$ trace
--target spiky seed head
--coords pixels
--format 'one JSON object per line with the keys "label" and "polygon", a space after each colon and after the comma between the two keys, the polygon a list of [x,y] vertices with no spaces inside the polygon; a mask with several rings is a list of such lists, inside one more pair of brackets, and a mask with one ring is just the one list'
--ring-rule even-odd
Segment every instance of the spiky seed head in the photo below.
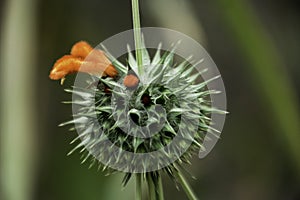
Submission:
{"label": "spiky seed head", "polygon": [[[187,149],[174,160],[175,163],[190,163],[191,156],[200,149],[206,132],[210,129],[209,125],[211,121],[210,114],[216,110],[210,107],[210,101],[209,96],[212,91],[208,91],[206,86],[207,82],[198,82],[200,74],[194,74],[193,65],[186,61],[174,66],[174,56],[171,50],[162,56],[159,49],[152,61],[146,49],[144,49],[145,60],[148,64],[144,69],[143,74],[139,74],[137,63],[130,51],[129,52],[128,63],[129,67],[126,67],[119,62],[113,63],[119,74],[118,78],[114,77],[103,78],[99,77],[95,77],[98,83],[96,86],[87,88],[74,88],[71,92],[76,96],[80,97],[80,101],[72,102],[82,107],[72,121],[62,124],[64,125],[74,123],[81,134],[79,136],[80,141],[78,145],[75,149],[82,148],[88,150],[87,158],[92,154],[96,160],[106,160],[107,162],[130,163],[134,163],[138,164],[143,168],[145,173],[149,171],[147,168],[151,160],[141,162],[132,160],[132,157],[123,156],[122,152],[117,152],[113,151],[105,145],[107,141],[125,151],[135,153],[144,153],[157,151],[172,143],[173,139],[177,137],[183,138],[175,146],[168,148],[165,152],[166,156],[171,156],[170,151],[174,154],[182,149]],[[172,176],[172,171],[176,170],[173,163],[163,166],[164,159],[157,165],[161,165],[168,174]],[[108,164],[100,164],[101,167],[109,172],[113,171]],[[89,116],[97,116],[93,120],[87,120]],[[100,126],[95,127],[93,123],[97,123]],[[130,176],[128,174],[125,183]],[[130,69],[134,72],[129,74]],[[127,88],[134,88],[132,91]],[[93,105],[90,103],[97,102]]]}

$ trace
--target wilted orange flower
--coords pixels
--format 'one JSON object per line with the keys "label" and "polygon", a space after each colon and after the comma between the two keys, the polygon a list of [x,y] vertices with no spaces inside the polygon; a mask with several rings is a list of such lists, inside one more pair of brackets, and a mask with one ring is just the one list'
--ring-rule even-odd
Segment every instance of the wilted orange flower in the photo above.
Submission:
{"label": "wilted orange flower", "polygon": [[53,68],[50,73],[49,77],[53,80],[57,80],[61,79],[63,81],[67,75],[78,72],[82,72],[94,75],[101,76],[106,76],[115,77],[118,73],[114,66],[112,64],[103,51],[96,49],[95,50],[86,42],[82,41],[77,43],[73,46],[71,51],[71,55],[66,55],[61,58],[55,63]]}

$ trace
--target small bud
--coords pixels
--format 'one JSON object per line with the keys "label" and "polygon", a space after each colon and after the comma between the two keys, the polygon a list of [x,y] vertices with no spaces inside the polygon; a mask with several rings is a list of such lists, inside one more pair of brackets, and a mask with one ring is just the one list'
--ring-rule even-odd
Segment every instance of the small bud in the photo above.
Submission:
{"label": "small bud", "polygon": [[131,74],[129,75],[127,75],[124,79],[124,85],[129,88],[134,88],[139,84],[139,80],[135,75]]}

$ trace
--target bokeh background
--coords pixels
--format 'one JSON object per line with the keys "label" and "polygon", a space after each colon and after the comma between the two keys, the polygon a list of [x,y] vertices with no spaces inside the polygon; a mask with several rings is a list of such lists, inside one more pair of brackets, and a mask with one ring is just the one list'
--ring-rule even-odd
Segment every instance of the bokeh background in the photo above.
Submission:
{"label": "bokeh background", "polygon": [[[224,80],[227,92],[229,114],[220,140],[214,150],[203,161],[195,157],[192,166],[188,166],[188,171],[198,179],[189,178],[193,188],[202,200],[300,200],[300,119],[299,115],[300,75],[299,59],[300,45],[300,6],[296,0],[170,0],[141,0],[142,26],[159,26],[177,30],[191,36],[205,46],[217,64]],[[66,128],[57,128],[58,124],[71,118],[71,107],[60,103],[71,98],[58,83],[48,80],[49,71],[56,59],[67,53],[76,41],[85,40],[94,45],[115,34],[132,28],[130,0],[119,0],[1,0],[0,5],[1,46],[0,73],[0,181],[0,200],[7,200],[89,200],[134,199],[134,180],[125,189],[121,189],[121,175],[114,175],[107,177],[95,167],[88,170],[88,164],[80,165],[80,156],[78,152],[68,157],[66,155],[74,146],[68,144],[77,135]],[[186,198],[183,192],[179,192],[168,177],[164,177],[165,199],[181,200]],[[66,86],[72,85],[72,77],[66,81]]]}

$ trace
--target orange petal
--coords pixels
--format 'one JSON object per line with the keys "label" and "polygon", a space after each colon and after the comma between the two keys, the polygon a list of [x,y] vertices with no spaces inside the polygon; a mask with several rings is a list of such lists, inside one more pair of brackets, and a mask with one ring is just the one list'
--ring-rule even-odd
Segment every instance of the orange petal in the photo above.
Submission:
{"label": "orange petal", "polygon": [[71,55],[66,55],[61,58],[55,63],[53,68],[50,73],[49,77],[54,80],[64,79],[66,75],[78,72],[82,72],[94,75],[100,76],[107,75],[111,77],[117,76],[118,72],[107,57],[103,51],[96,49],[95,50],[86,42],[82,41],[77,43],[73,46],[71,51]]}
{"label": "orange petal", "polygon": [[118,74],[118,72],[113,65],[109,65],[105,70],[105,74],[106,74],[111,77],[116,77]]}
{"label": "orange petal", "polygon": [[[98,49],[93,49],[88,43],[84,41],[79,41],[81,42],[78,42],[74,45],[73,46],[71,51],[71,55],[87,59],[84,61],[89,62],[94,62],[99,63],[99,66],[103,66],[100,68],[102,68],[101,72],[103,72],[103,68],[105,70],[105,74],[111,77],[115,77],[118,73],[114,66],[113,66],[111,62],[107,57],[104,52]],[[89,70],[93,70],[89,67],[88,66],[86,67],[91,69]],[[105,66],[105,69],[102,67]]]}
{"label": "orange petal", "polygon": [[116,69],[111,65],[107,65],[106,63],[100,63],[88,61],[84,61],[82,58],[71,56],[73,55],[68,55],[64,56],[55,63],[49,77],[53,80],[56,80],[63,79],[66,75],[78,72],[81,72],[90,74],[98,76],[108,75],[109,76],[114,77],[118,74],[117,73]]}
{"label": "orange petal", "polygon": [[55,80],[63,79],[66,75],[77,72],[82,64],[83,64],[83,60],[80,58],[69,55],[66,55],[61,58],[55,63],[53,68],[49,75],[50,79]]}
{"label": "orange petal", "polygon": [[99,76],[107,75],[106,74],[105,70],[110,66],[104,63],[99,63],[87,61],[84,61],[81,66],[80,65],[79,72],[81,72],[90,74],[94,75]]}
{"label": "orange petal", "polygon": [[93,49],[88,43],[84,41],[80,41],[73,45],[72,49],[71,50],[71,55],[75,56],[76,57],[86,58],[93,50]]}
{"label": "orange petal", "polygon": [[[80,41],[73,45],[71,52],[71,56],[72,55],[76,57],[86,58],[89,60],[87,61],[92,61],[104,63],[111,64],[110,60],[107,58],[104,52],[98,49],[93,49],[88,43],[84,41]],[[92,55],[89,55],[90,54]]]}
{"label": "orange petal", "polygon": [[104,64],[110,65],[112,64],[110,60],[107,57],[103,51],[98,49],[93,49],[95,50],[91,51],[88,57],[86,57],[86,60],[89,61],[101,63],[106,63]]}

